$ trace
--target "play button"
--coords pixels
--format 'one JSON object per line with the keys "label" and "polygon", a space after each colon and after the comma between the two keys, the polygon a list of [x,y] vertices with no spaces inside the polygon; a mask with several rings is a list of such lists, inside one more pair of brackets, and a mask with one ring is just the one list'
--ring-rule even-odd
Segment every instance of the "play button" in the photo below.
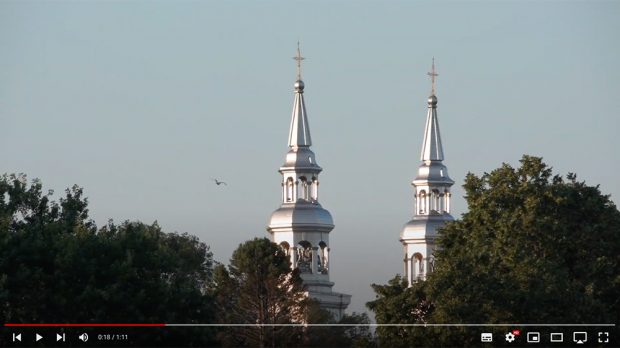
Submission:
{"label": "play button", "polygon": [[35,335],[35,340],[36,342],[40,341],[43,337],[37,333]]}

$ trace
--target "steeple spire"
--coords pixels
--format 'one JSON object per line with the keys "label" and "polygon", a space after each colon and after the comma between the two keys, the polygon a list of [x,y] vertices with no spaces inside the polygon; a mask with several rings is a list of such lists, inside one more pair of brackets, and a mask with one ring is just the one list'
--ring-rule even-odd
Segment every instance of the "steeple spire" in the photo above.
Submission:
{"label": "steeple spire", "polygon": [[333,216],[319,204],[319,175],[323,169],[318,165],[311,147],[311,140],[303,94],[304,84],[301,78],[301,63],[303,59],[298,42],[297,55],[293,58],[297,64],[297,79],[294,85],[295,95],[289,135],[289,147],[284,164],[278,169],[282,177],[281,186],[282,198],[280,207],[272,213],[267,229],[273,242],[281,246],[290,259],[291,267],[298,270],[305,286],[308,296],[318,301],[321,308],[327,310],[338,320],[343,316],[344,311],[350,303],[351,295],[331,291],[334,284],[330,279],[330,265],[331,247],[328,234],[334,229]]}
{"label": "steeple spire", "polygon": [[440,228],[447,222],[453,220],[450,214],[451,206],[451,198],[450,187],[455,183],[449,178],[447,168],[442,162],[444,158],[436,109],[437,105],[437,98],[435,94],[435,79],[438,75],[435,70],[434,58],[433,57],[432,71],[426,74],[431,77],[432,89],[428,101],[428,109],[421,155],[422,162],[419,167],[417,175],[412,182],[415,192],[415,205],[412,218],[403,228],[400,241],[403,245],[405,255],[404,262],[404,272],[410,285],[418,281],[426,279],[427,274],[434,270],[435,260],[436,241]]}
{"label": "steeple spire", "polygon": [[430,95],[428,99],[428,110],[421,155],[420,159],[423,161],[443,161],[444,157],[436,109],[437,105],[437,98],[435,95],[435,77],[438,75],[435,70],[434,58],[433,57],[432,70],[433,71],[426,73],[431,77],[432,85],[431,97]]}
{"label": "steeple spire", "polygon": [[289,135],[289,147],[293,148],[304,147],[308,147],[312,145],[308,121],[307,117],[303,92],[305,86],[301,78],[301,61],[306,59],[301,56],[299,44],[298,41],[297,56],[292,58],[297,61],[297,79],[294,85],[295,95]]}

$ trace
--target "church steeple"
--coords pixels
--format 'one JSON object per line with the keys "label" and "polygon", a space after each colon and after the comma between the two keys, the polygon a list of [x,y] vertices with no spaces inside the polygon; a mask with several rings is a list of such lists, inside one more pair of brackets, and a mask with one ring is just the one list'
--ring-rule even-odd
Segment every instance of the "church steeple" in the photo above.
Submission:
{"label": "church steeple", "polygon": [[284,164],[279,169],[282,179],[282,199],[280,208],[272,213],[267,230],[270,234],[271,240],[281,246],[290,258],[291,267],[298,269],[310,296],[318,301],[321,308],[328,310],[339,320],[350,302],[351,295],[337,293],[332,291],[334,283],[330,281],[330,261],[331,249],[328,236],[334,227],[332,216],[319,202],[319,175],[323,169],[316,163],[315,154],[310,148],[312,144],[303,94],[305,86],[301,78],[301,63],[303,59],[298,45],[297,56],[293,58],[297,61],[297,79],[294,85],[294,100],[289,133],[288,150]]}
{"label": "church steeple", "polygon": [[438,75],[435,70],[434,57],[433,60],[432,71],[428,73],[432,81],[431,94],[428,99],[428,109],[420,159],[422,162],[419,167],[417,175],[412,182],[415,192],[415,206],[412,220],[405,225],[401,234],[401,239],[404,249],[404,255],[405,273],[410,284],[416,281],[426,279],[426,275],[433,270],[434,262],[435,240],[437,236],[437,230],[443,226],[445,222],[453,220],[450,214],[451,206],[451,197],[450,188],[454,182],[449,178],[447,168],[443,163],[444,156],[437,113],[437,98],[435,94],[435,79]]}
{"label": "church steeple", "polygon": [[432,85],[431,94],[428,99],[428,110],[423,142],[420,160],[423,161],[443,161],[444,157],[436,109],[437,109],[437,98],[435,95],[435,79],[438,75],[435,70],[434,58],[433,57],[432,71],[428,73],[432,80]]}
{"label": "church steeple", "polygon": [[294,85],[295,94],[293,110],[289,134],[289,146],[292,147],[302,147],[300,146],[308,147],[312,144],[311,139],[303,93],[305,86],[301,78],[301,61],[305,59],[301,54],[298,41],[297,56],[293,57],[297,62],[297,80]]}

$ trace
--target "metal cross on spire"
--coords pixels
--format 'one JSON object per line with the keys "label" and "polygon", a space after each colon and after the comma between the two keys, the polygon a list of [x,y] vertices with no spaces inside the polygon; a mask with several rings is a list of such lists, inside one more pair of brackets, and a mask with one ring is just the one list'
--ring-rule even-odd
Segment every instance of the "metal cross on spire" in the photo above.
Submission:
{"label": "metal cross on spire", "polygon": [[297,56],[293,57],[294,61],[295,59],[297,63],[297,80],[301,80],[301,61],[306,59],[306,58],[301,56],[300,48],[300,44],[298,40],[297,45]]}
{"label": "metal cross on spire", "polygon": [[438,76],[438,75],[435,70],[435,60],[433,56],[432,63],[432,71],[427,73],[427,75],[431,77],[432,85],[432,95],[435,95],[435,77]]}

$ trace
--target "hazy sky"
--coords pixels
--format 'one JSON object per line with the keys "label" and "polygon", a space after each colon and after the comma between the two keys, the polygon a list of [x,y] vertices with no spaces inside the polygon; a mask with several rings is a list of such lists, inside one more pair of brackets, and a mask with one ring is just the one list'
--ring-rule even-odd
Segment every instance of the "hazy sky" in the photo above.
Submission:
{"label": "hazy sky", "polygon": [[[436,56],[438,109],[445,156],[450,175],[455,180],[453,205],[455,218],[467,210],[460,187],[467,171],[481,174],[506,162],[516,165],[523,154],[539,155],[559,173],[573,172],[619,202],[620,131],[620,1],[477,1],[473,2],[351,1],[0,1],[0,172],[24,172],[58,193],[75,183],[85,188],[92,216],[100,226],[110,218],[158,222],[168,231],[190,232],[211,246],[216,259],[226,263],[239,242],[266,235],[267,219],[280,203],[280,175],[277,170],[284,160],[293,98],[296,41],[301,40],[307,109],[317,162],[322,166],[320,202],[332,213],[336,226],[331,235],[331,276],[337,291],[353,294],[350,310],[365,311],[364,303],[374,298],[370,283],[384,283],[402,270],[402,247],[398,239],[402,226],[411,218],[413,193],[410,183],[417,169],[430,87],[426,73]],[[212,176],[229,182],[227,187],[213,185]]]}

